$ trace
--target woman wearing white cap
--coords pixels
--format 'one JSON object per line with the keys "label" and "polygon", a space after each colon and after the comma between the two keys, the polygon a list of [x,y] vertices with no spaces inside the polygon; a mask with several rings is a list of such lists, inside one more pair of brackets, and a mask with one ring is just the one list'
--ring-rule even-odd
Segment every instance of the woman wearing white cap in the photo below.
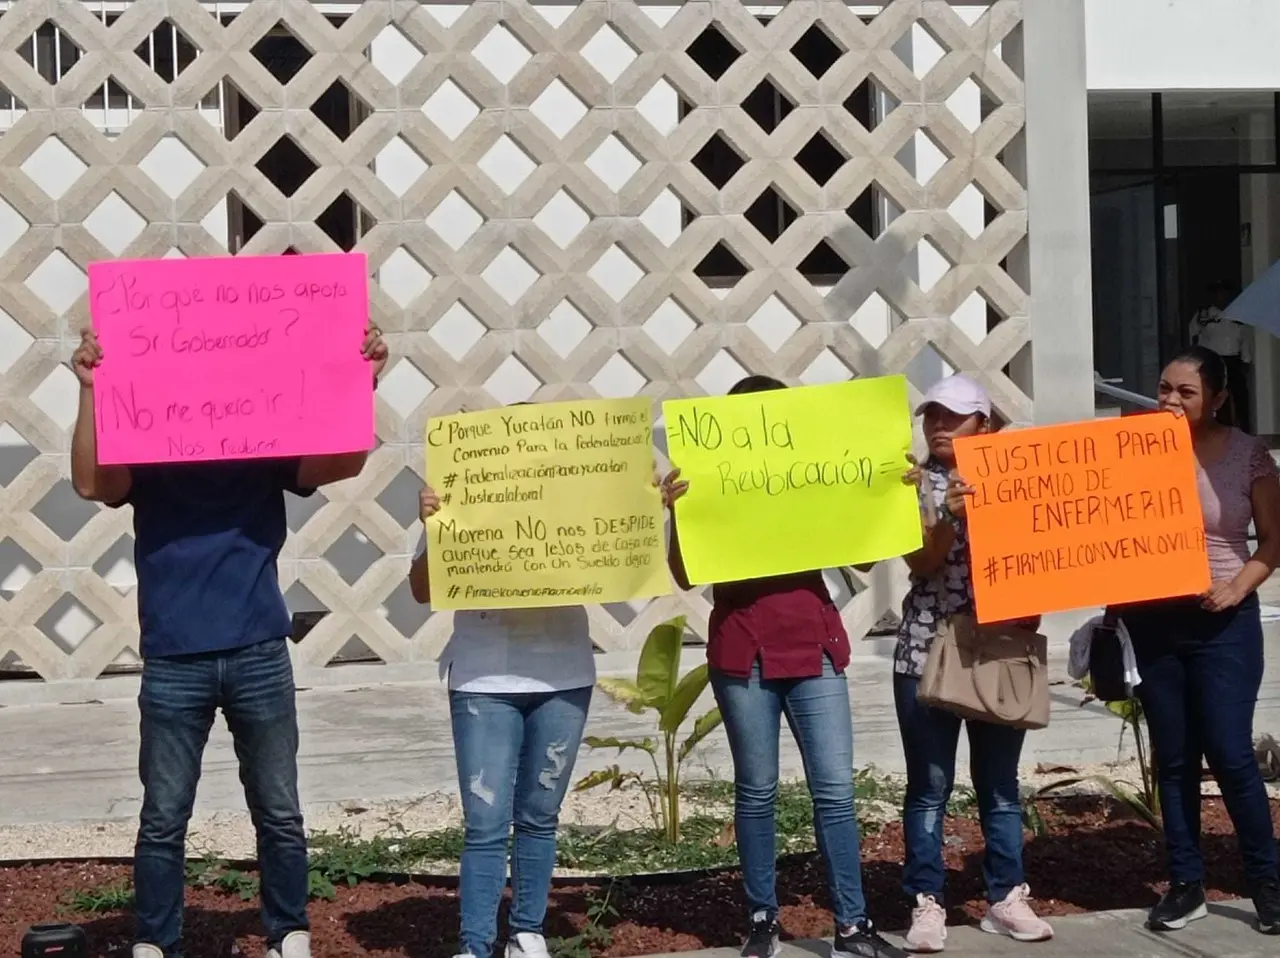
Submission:
{"label": "woman wearing white cap", "polygon": [[[905,558],[911,571],[911,588],[904,602],[894,662],[894,695],[908,773],[904,815],[905,858],[903,888],[914,903],[911,928],[906,939],[908,950],[923,954],[943,951],[945,940],[943,822],[954,779],[961,717],[918,702],[917,691],[932,640],[948,617],[974,613],[965,516],[966,496],[972,493],[955,470],[954,440],[991,430],[991,402],[980,386],[958,374],[939,381],[926,395],[917,413],[923,415],[929,457],[907,476],[920,487],[924,533],[924,547]],[[972,783],[976,793],[985,842],[984,876],[990,908],[982,923],[983,930],[1022,941],[1041,941],[1052,937],[1052,929],[1031,910],[1022,864],[1022,827],[1018,767],[1025,731],[973,720],[967,721]]]}

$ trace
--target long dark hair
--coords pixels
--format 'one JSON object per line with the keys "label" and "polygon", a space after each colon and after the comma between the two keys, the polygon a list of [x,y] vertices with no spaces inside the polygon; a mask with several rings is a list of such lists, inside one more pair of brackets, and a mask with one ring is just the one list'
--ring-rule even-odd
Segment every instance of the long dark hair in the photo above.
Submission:
{"label": "long dark hair", "polygon": [[728,395],[735,395],[788,388],[784,383],[772,377],[761,375],[750,375],[737,382],[729,391]]}
{"label": "long dark hair", "polygon": [[1173,357],[1170,363],[1182,363],[1191,365],[1198,370],[1206,393],[1213,398],[1226,392],[1226,398],[1215,419],[1223,426],[1236,426],[1236,412],[1233,398],[1229,389],[1231,384],[1228,366],[1222,355],[1207,347],[1197,344],[1188,347]]}

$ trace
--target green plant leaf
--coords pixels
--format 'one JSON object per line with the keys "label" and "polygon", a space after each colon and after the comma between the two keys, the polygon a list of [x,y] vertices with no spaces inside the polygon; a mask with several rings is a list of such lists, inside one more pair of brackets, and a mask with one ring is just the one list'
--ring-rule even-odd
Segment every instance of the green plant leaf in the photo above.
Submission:
{"label": "green plant leaf", "polygon": [[659,727],[662,732],[676,731],[684,721],[689,711],[704,691],[709,681],[709,672],[707,664],[698,666],[686,674],[679,682],[665,707],[661,711]]}
{"label": "green plant leaf", "polygon": [[623,705],[635,714],[642,714],[645,706],[644,696],[640,689],[634,681],[626,679],[602,677],[597,679],[596,688],[603,692],[611,699]]}
{"label": "green plant leaf", "polygon": [[1094,775],[1064,779],[1044,786],[1036,792],[1036,797],[1042,797],[1075,785],[1091,782],[1101,787],[1116,800],[1126,805],[1148,824],[1159,831],[1162,827],[1159,815],[1144,802],[1140,794],[1130,786],[1101,775]]}
{"label": "green plant leaf", "polygon": [[639,750],[654,754],[657,748],[657,744],[653,739],[647,738],[640,740],[625,740],[614,737],[608,737],[586,736],[582,741],[592,749],[603,748],[616,748],[620,754],[628,750]]}
{"label": "green plant leaf", "polygon": [[665,708],[672,696],[678,682],[685,618],[677,617],[655,627],[646,639],[641,651],[637,671],[636,683],[645,705],[661,710]]}
{"label": "green plant leaf", "polygon": [[683,762],[688,755],[692,752],[703,739],[722,724],[722,718],[718,706],[699,717],[695,722],[693,730],[680,746],[678,754],[678,762]]}
{"label": "green plant leaf", "polygon": [[622,774],[620,767],[615,765],[608,768],[597,770],[586,775],[576,782],[573,788],[575,792],[585,791],[606,784],[612,784],[619,780]]}

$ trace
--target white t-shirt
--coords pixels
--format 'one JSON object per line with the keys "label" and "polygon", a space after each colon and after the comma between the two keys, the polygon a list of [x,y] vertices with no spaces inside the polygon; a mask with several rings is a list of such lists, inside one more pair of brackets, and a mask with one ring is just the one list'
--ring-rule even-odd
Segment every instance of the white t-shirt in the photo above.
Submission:
{"label": "white t-shirt", "polygon": [[[549,608],[455,611],[454,630],[440,658],[442,676],[447,674],[449,690],[476,693],[542,693],[587,687],[595,684],[594,650],[589,634],[589,623],[585,608],[578,606]],[[426,550],[425,532],[418,550],[419,558]]]}

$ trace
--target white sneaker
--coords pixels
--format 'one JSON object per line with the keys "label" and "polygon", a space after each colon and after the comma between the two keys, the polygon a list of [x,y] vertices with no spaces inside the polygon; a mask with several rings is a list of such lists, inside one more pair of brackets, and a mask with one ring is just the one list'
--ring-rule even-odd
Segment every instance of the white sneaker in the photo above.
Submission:
{"label": "white sneaker", "polygon": [[133,945],[132,951],[132,958],[163,958],[163,950],[154,945],[141,943]]}
{"label": "white sneaker", "polygon": [[544,936],[538,934],[521,932],[514,935],[507,943],[505,953],[507,958],[550,958],[548,948]]}
{"label": "white sneaker", "polygon": [[311,937],[309,932],[295,931],[286,935],[281,944],[279,949],[272,948],[267,951],[267,958],[311,958],[311,951],[310,947]]}

